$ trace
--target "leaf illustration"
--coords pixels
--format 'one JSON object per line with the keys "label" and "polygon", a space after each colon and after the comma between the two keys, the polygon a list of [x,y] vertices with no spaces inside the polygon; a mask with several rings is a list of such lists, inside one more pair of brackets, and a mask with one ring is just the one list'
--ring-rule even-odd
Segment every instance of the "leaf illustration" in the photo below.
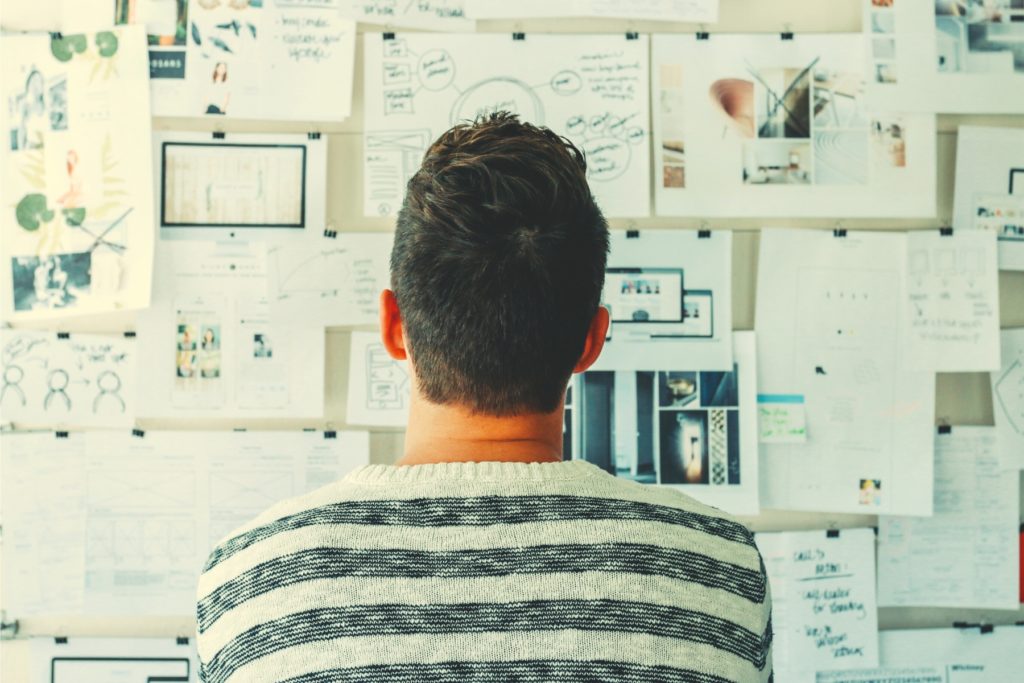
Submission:
{"label": "leaf illustration", "polygon": [[76,227],[81,226],[85,219],[86,215],[86,210],[83,206],[76,208],[72,208],[64,209],[62,213],[68,225]]}
{"label": "leaf illustration", "polygon": [[114,32],[108,31],[97,32],[95,37],[95,41],[100,57],[109,58],[115,55],[118,51],[119,43],[117,36]]}
{"label": "leaf illustration", "polygon": [[191,27],[191,31],[192,39],[195,45],[199,46],[203,45],[198,27],[195,22],[192,22]]}
{"label": "leaf illustration", "polygon": [[224,41],[217,37],[214,36],[210,38],[210,42],[216,47],[230,54],[233,54],[233,52],[230,48]]}
{"label": "leaf illustration", "polygon": [[257,34],[257,30],[255,25],[252,23],[247,23],[247,26],[253,38],[256,38]]}
{"label": "leaf illustration", "polygon": [[16,218],[19,225],[26,230],[33,231],[38,230],[42,223],[51,221],[54,217],[54,211],[48,208],[45,194],[32,193],[23,197],[16,207]]}

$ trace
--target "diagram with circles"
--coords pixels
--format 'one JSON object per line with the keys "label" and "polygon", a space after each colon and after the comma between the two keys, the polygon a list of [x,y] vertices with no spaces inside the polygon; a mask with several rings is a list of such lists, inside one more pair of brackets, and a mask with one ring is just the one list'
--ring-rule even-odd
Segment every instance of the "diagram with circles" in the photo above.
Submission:
{"label": "diagram with circles", "polygon": [[428,146],[448,127],[502,111],[516,114],[524,121],[547,127],[571,140],[586,155],[588,181],[603,211],[610,216],[640,216],[649,215],[649,86],[646,37],[529,35],[518,39],[505,35],[458,35],[404,34],[391,38],[367,35],[365,42],[366,93],[365,104],[364,212],[368,215],[394,215],[400,208],[407,180],[415,173]]}
{"label": "diagram with circles", "polygon": [[64,426],[119,427],[130,426],[134,421],[135,342],[133,338],[121,336],[79,335],[64,336],[48,332],[6,330],[0,333],[0,410],[4,422],[31,425],[54,424]]}

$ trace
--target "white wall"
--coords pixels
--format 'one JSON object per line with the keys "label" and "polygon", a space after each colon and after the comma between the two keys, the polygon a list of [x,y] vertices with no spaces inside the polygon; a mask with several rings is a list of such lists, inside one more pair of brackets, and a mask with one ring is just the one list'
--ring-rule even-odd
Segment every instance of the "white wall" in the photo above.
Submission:
{"label": "white wall", "polygon": [[[343,231],[388,230],[393,226],[390,219],[365,218],[361,215],[362,87],[361,60],[357,60],[353,117],[341,125],[259,125],[227,122],[224,131],[326,132],[329,145],[329,166],[327,216],[335,229]],[[714,32],[854,32],[860,30],[861,0],[721,0],[721,22],[707,29]],[[144,429],[223,429],[241,427],[256,429],[284,429],[318,426],[344,428],[349,336],[345,330],[330,330],[327,334],[326,419],[319,423],[284,420],[227,423],[165,420],[143,422]],[[707,227],[735,230],[733,319],[736,329],[753,329],[759,227],[834,227],[835,220],[710,220]],[[968,124],[1024,127],[1024,114],[1017,116],[941,116],[939,121],[938,216],[936,220],[842,220],[843,227],[858,229],[919,229],[948,224],[952,210],[954,165],[957,125]],[[191,635],[194,626],[188,618],[80,619],[26,619],[21,622],[21,635],[113,635],[158,636]],[[993,421],[988,376],[980,373],[940,375],[937,384],[937,419],[955,425],[990,425]],[[483,22],[479,30],[489,32],[554,32],[695,31],[695,25],[604,20]],[[884,608],[879,615],[882,629],[949,626],[955,621],[1010,623],[1024,619],[1024,610],[1013,612],[970,610]],[[757,530],[803,529],[876,525],[874,516],[766,512],[745,521]],[[1001,327],[1024,327],[1024,272],[1003,272],[1001,278]],[[27,650],[21,642],[7,642],[0,646],[0,680],[14,682],[27,680]],[[376,432],[371,441],[373,462],[392,462],[402,450],[400,432]],[[613,221],[613,228],[633,227],[643,229],[702,227],[703,219],[697,217],[686,219],[645,219]],[[157,119],[155,128],[183,130],[211,130],[209,121]],[[127,317],[111,317],[99,322],[62,329],[122,329],[132,321]]]}

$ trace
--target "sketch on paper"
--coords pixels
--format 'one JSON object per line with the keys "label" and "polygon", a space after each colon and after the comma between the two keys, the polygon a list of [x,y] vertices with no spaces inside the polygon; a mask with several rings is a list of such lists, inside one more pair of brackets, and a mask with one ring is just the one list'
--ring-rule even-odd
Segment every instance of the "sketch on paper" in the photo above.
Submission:
{"label": "sketch on paper", "polygon": [[135,342],[133,338],[118,336],[85,335],[59,336],[52,333],[16,330],[0,331],[0,364],[2,379],[0,386],[0,409],[6,421],[36,426],[124,427],[134,423]]}
{"label": "sketch on paper", "polygon": [[348,0],[347,6],[343,11],[351,18],[359,22],[397,27],[442,31],[473,31],[477,23],[468,16],[467,8],[468,0],[419,0],[415,2],[402,2],[398,0]]}
{"label": "sketch on paper", "polygon": [[169,683],[187,683],[196,679],[198,666],[194,643],[189,644],[188,639],[162,638],[69,638],[60,643],[57,639],[39,637],[30,640],[32,680],[44,680],[48,683],[78,683],[100,681],[163,681]]}
{"label": "sketch on paper", "polygon": [[312,241],[299,241],[273,246],[268,249],[268,296],[274,316],[281,320],[319,321],[323,326],[376,324],[378,316],[378,302],[381,291],[389,285],[390,268],[389,262],[393,236],[387,233],[341,233],[332,238]]}
{"label": "sketch on paper", "polygon": [[355,25],[338,2],[305,2],[250,0],[116,0],[115,22],[145,24],[150,44],[153,114],[158,116],[266,119],[340,121],[348,116],[351,109],[351,75],[354,61]]}
{"label": "sketch on paper", "polygon": [[[862,37],[853,33],[827,36],[801,35],[787,41],[768,35],[731,35],[711,42],[681,35],[656,35],[653,42],[652,87],[655,91],[655,143],[662,175],[655,192],[659,215],[793,215],[933,215],[934,209],[934,116],[883,113],[868,106]],[[701,63],[698,71],[685,71],[685,64]]]}
{"label": "sketch on paper", "polygon": [[736,332],[733,346],[736,361],[730,371],[587,371],[571,385],[575,394],[567,404],[567,423],[571,432],[569,443],[578,445],[575,454],[614,475],[642,483],[674,485],[701,501],[738,514],[755,514],[758,509],[756,400],[753,334]]}
{"label": "sketch on paper", "polygon": [[1001,467],[1006,470],[1024,469],[1024,329],[1011,329],[1001,331],[1001,368],[991,374],[995,426],[997,430],[1000,447],[999,452]]}
{"label": "sketch on paper", "polygon": [[[587,155],[589,181],[606,215],[647,215],[648,125],[646,36],[609,47],[607,36],[532,36],[529,41],[514,41],[505,36],[404,34],[390,39],[370,35],[365,42],[366,115],[364,212],[368,215],[393,215],[401,205],[405,184],[418,167],[429,142],[453,125],[501,110],[517,114],[524,120],[549,127],[574,141]],[[484,51],[491,56],[487,61],[475,58]]]}
{"label": "sketch on paper", "polygon": [[351,336],[347,414],[348,424],[401,427],[407,425],[409,401],[412,388],[412,379],[407,363],[392,360],[376,333],[362,332],[353,332]]}
{"label": "sketch on paper", "polygon": [[366,375],[368,379],[368,387],[365,407],[369,410],[402,410],[407,408],[409,389],[409,378],[406,369],[391,358],[381,343],[366,348]]}
{"label": "sketch on paper", "polygon": [[143,58],[145,47],[141,29],[126,28],[89,34],[11,36],[2,47],[3,80],[7,85],[0,96],[6,150],[2,172],[9,205],[0,218],[0,230],[7,248],[0,276],[9,295],[0,304],[11,320],[41,319],[69,313],[90,313],[144,307],[149,301],[152,256],[151,162],[147,143],[151,131],[145,95],[148,80]]}

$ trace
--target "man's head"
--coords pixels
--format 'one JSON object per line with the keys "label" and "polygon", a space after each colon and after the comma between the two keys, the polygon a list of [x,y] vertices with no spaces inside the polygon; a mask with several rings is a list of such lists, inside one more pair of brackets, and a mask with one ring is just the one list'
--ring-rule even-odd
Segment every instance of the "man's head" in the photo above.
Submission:
{"label": "man's head", "polygon": [[385,344],[398,358],[408,351],[422,396],[432,403],[462,407],[473,412],[498,416],[555,411],[561,404],[569,376],[590,366],[600,352],[609,318],[600,305],[608,245],[607,224],[590,191],[583,154],[567,140],[546,129],[519,122],[515,116],[501,113],[447,130],[427,151],[421,167],[409,182],[403,208],[399,214],[391,263],[393,298],[387,290],[382,298],[382,328]]}

